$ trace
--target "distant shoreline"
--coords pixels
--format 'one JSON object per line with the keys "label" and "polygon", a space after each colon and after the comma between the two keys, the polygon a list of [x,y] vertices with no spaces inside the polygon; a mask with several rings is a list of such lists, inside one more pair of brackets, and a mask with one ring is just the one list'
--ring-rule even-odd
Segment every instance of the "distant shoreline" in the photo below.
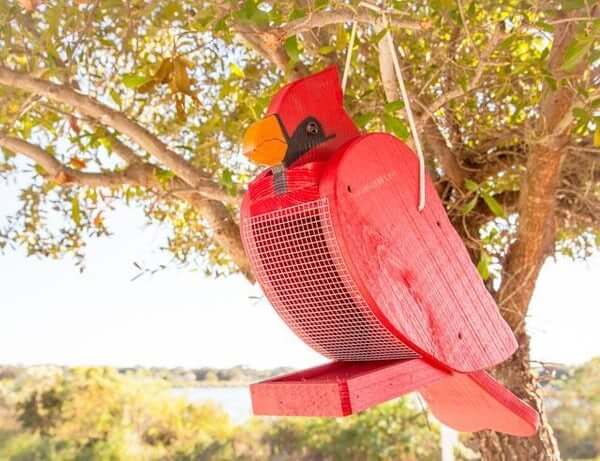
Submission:
{"label": "distant shoreline", "polygon": [[253,382],[240,381],[238,382],[203,382],[181,383],[172,383],[174,389],[204,388],[228,388],[245,387],[249,387]]}
{"label": "distant shoreline", "polygon": [[66,374],[73,370],[100,368],[115,370],[119,375],[136,375],[164,381],[174,388],[223,388],[246,387],[253,383],[293,371],[292,367],[279,367],[271,369],[255,369],[243,366],[237,366],[229,368],[214,368],[208,367],[194,368],[130,367],[96,366],[78,366],[74,367],[50,364],[43,364],[27,366],[6,364],[0,364],[0,381],[13,378],[25,371],[35,374],[39,372],[47,373]]}

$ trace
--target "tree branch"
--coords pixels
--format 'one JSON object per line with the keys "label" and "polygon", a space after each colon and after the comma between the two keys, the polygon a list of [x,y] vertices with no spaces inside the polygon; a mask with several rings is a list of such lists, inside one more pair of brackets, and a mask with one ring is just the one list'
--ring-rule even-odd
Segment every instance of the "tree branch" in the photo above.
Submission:
{"label": "tree branch", "polygon": [[446,175],[456,190],[461,190],[468,176],[467,172],[459,163],[454,152],[449,148],[446,141],[438,127],[432,119],[428,119],[422,127],[422,131],[424,135],[424,139],[428,148],[439,161]]}
{"label": "tree branch", "polygon": [[[93,173],[80,171],[69,167],[63,164],[53,156],[43,149],[26,141],[10,136],[0,135],[0,146],[27,157],[39,165],[51,176],[52,180],[62,185],[81,185],[95,188],[100,187],[120,187],[126,185],[132,185],[156,189],[162,187],[156,174],[158,168],[152,165],[139,163],[133,164],[122,171]],[[174,188],[181,187],[190,187],[185,183],[177,178]]]}
{"label": "tree branch", "polygon": [[[40,147],[14,137],[0,135],[0,146],[24,155],[38,164],[51,175],[53,180],[63,186],[78,185],[92,187],[121,187],[127,185],[132,185],[154,190],[160,193],[171,193],[175,196],[185,201],[198,210],[214,233],[214,238],[228,253],[241,272],[249,281],[254,282],[248,259],[240,242],[239,229],[230,212],[221,202],[207,199],[181,179],[177,177],[173,178],[166,184],[158,179],[158,167],[147,163],[136,161],[120,172],[109,172],[95,173],[83,172],[66,166]],[[127,152],[128,147],[121,144]]]}
{"label": "tree branch", "polygon": [[[43,80],[0,66],[0,84],[21,89],[40,95],[57,102],[67,104],[75,108],[83,114],[127,136],[152,155],[194,190],[183,197],[188,199],[202,214],[213,230],[215,241],[225,249],[239,269],[250,281],[254,281],[248,260],[242,244],[238,226],[224,203],[237,203],[237,197],[232,197],[206,175],[195,168],[182,157],[170,149],[159,139],[144,128],[129,119],[124,115],[68,87]],[[133,152],[124,145],[118,144],[121,154],[134,161]],[[93,178],[86,176],[85,180],[92,182]],[[47,166],[52,166],[46,157]],[[139,168],[135,163],[129,166]]]}
{"label": "tree branch", "polygon": [[284,41],[277,37],[272,31],[256,30],[246,26],[237,25],[235,29],[238,36],[251,48],[268,61],[272,62],[279,70],[289,77],[293,79],[301,77],[306,70],[302,63],[298,63],[293,67],[289,67],[289,59],[282,45]]}
{"label": "tree branch", "polygon": [[[281,26],[272,31],[280,40],[314,28],[320,28],[330,25],[356,21],[355,22],[373,25],[378,24],[381,18],[364,9],[360,11],[350,7],[341,7],[328,10],[309,13],[307,17],[297,19]],[[413,30],[428,30],[432,25],[427,21],[420,22],[400,20],[392,17],[388,21],[393,25],[404,29]]]}
{"label": "tree branch", "polygon": [[90,97],[77,92],[68,86],[60,85],[44,80],[38,79],[22,73],[0,66],[0,84],[25,90],[48,98],[56,102],[67,104],[75,108],[83,114],[96,120],[129,137],[192,187],[207,198],[225,202],[233,202],[232,197],[206,175],[195,168],[187,161],[175,152],[170,150],[162,141],[138,124],[130,120],[124,115],[96,101]]}
{"label": "tree branch", "polygon": [[[498,297],[503,316],[517,334],[523,331],[524,321],[540,270],[545,258],[554,251],[556,193],[560,178],[561,163],[565,154],[571,128],[572,110],[577,104],[575,91],[571,87],[563,86],[556,89],[546,87],[540,103],[540,117],[535,128],[535,137],[529,140],[529,153],[525,172],[521,181],[519,205],[519,224],[516,239],[509,249],[503,273],[503,281]],[[549,71],[552,77],[556,79],[568,77],[577,78],[584,74],[586,63],[582,63],[567,74],[562,68],[567,48],[571,44],[576,32],[575,22],[562,22],[556,26],[552,48],[549,57]],[[593,8],[594,16],[598,16],[600,9],[597,5]]]}
{"label": "tree branch", "polygon": [[[359,23],[378,25],[381,18],[360,6],[363,11],[347,6],[323,11],[311,12],[305,17],[294,20],[280,26],[264,30],[259,30],[239,24],[235,26],[235,31],[258,53],[276,65],[276,67],[293,78],[297,78],[306,73],[306,69],[299,63],[294,69],[288,69],[289,60],[281,45],[289,37],[316,29],[332,25],[355,21]],[[419,22],[402,20],[390,17],[389,21],[395,26],[410,30],[426,30],[432,26],[428,21]]]}
{"label": "tree branch", "polygon": [[478,85],[484,73],[485,68],[488,63],[488,59],[501,41],[507,35],[497,28],[490,38],[487,44],[480,54],[478,63],[473,76],[465,88],[459,87],[444,93],[435,99],[433,103],[426,107],[420,119],[420,123],[424,123],[436,112],[452,100],[463,96],[475,89]]}
{"label": "tree branch", "polygon": [[[459,164],[454,153],[450,149],[447,144],[445,139],[436,124],[430,119],[424,119],[419,126],[419,130],[424,134],[424,138],[428,148],[440,162],[444,171],[456,189],[460,190],[462,187],[466,178],[466,172]],[[378,57],[382,84],[387,101],[394,101],[400,99],[400,93],[391,55],[389,46],[386,46],[385,39],[381,39],[378,45]]]}

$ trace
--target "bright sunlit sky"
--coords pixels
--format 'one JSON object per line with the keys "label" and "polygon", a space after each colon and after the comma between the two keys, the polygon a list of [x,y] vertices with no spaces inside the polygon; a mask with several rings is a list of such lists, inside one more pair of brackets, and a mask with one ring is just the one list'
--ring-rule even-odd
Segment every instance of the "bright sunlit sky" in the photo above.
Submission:
{"label": "bright sunlit sky", "polygon": [[[301,367],[322,363],[326,360],[313,352],[290,332],[262,296],[259,288],[251,286],[240,276],[218,279],[205,278],[201,273],[175,267],[130,281],[138,272],[133,262],[152,268],[167,257],[160,249],[167,231],[157,226],[146,228],[141,211],[122,207],[105,217],[114,233],[112,237],[92,241],[87,251],[87,270],[81,275],[72,260],[44,260],[25,257],[21,251],[0,254],[0,363],[37,364],[141,366],[228,367],[240,364],[261,368],[283,365]],[[544,267],[531,308],[529,330],[533,338],[533,359],[571,364],[580,363],[600,353],[600,285],[600,254],[586,262],[550,261]],[[16,207],[16,188],[0,184],[0,219]]]}

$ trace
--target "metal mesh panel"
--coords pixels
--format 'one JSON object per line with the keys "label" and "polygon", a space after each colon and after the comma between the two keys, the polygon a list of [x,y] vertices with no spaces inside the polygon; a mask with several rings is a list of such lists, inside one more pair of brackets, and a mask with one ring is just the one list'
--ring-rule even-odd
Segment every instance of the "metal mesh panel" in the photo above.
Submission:
{"label": "metal mesh panel", "polygon": [[349,275],[339,249],[332,227],[327,198],[244,219],[242,223],[242,236],[257,277],[267,297],[284,320],[308,345],[329,358],[340,360],[379,360],[417,357],[417,355],[386,329],[371,311]]}

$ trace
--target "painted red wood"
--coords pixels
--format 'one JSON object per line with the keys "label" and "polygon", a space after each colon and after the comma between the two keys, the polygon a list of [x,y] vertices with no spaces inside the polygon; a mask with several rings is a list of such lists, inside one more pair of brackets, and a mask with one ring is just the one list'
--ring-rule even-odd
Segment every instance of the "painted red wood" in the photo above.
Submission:
{"label": "painted red wood", "polygon": [[313,162],[306,164],[297,166],[289,170],[286,174],[288,193],[279,195],[275,193],[273,181],[273,175],[271,170],[266,170],[259,175],[253,182],[244,198],[245,204],[248,208],[243,215],[256,215],[316,200],[320,198],[319,187],[319,183],[325,163],[323,162]]}
{"label": "painted red wood", "polygon": [[517,436],[530,436],[536,433],[539,422],[539,417],[536,411],[525,403],[496,381],[486,372],[481,371],[468,374],[455,374],[451,377],[426,386],[419,391],[425,399],[429,408],[436,418],[450,427],[463,432],[473,432],[486,429],[503,432]]}
{"label": "painted red wood", "polygon": [[395,361],[347,362],[333,362],[314,368],[293,373],[251,385],[251,391],[254,413],[258,415],[321,416],[345,416],[358,412],[385,401],[416,390],[424,385],[438,381],[452,375],[433,367],[418,359]]}
{"label": "painted red wood", "polygon": [[429,408],[439,421],[459,431],[475,431],[491,429],[519,436],[527,436],[535,433],[538,421],[537,413],[483,371],[465,374],[446,372],[430,365],[422,359],[397,361],[355,362],[334,362],[314,368],[293,373],[251,385],[253,412],[258,415],[303,416],[318,416],[339,417],[357,413],[377,404],[414,391],[421,392]]}
{"label": "painted red wood", "polygon": [[391,324],[405,343],[414,345],[417,351],[459,371],[468,372],[490,367],[504,360],[513,353],[517,345],[514,337],[472,263],[462,242],[449,220],[432,182],[427,177],[426,206],[422,212],[417,211],[418,187],[418,163],[415,154],[401,141],[387,134],[371,134],[358,137],[329,161],[321,182],[321,194],[330,196],[333,222],[350,273],[380,317]]}

